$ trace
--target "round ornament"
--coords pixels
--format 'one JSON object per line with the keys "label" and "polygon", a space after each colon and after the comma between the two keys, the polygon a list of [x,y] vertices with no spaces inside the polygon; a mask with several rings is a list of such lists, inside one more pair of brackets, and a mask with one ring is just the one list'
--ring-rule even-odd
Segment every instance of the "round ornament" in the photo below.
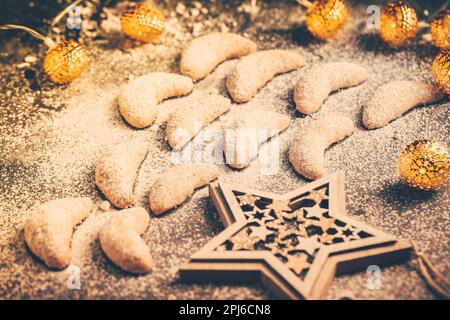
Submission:
{"label": "round ornament", "polygon": [[436,57],[433,62],[432,67],[433,75],[435,80],[444,90],[448,94],[450,94],[450,49],[448,49],[440,52]]}
{"label": "round ornament", "polygon": [[418,29],[418,18],[415,9],[410,6],[406,3],[402,1],[395,1],[387,4],[382,10],[380,20],[380,36],[388,45],[395,48],[405,45],[415,37]]}
{"label": "round ornament", "polygon": [[438,47],[442,49],[450,49],[450,8],[439,13],[437,17],[433,19],[430,25],[430,29],[432,37],[433,44]]}
{"label": "round ornament", "polygon": [[348,9],[344,0],[315,0],[308,8],[307,13],[306,24],[307,28],[312,35],[322,40],[326,40],[334,36],[343,26],[348,16]]}
{"label": "round ornament", "polygon": [[45,57],[43,67],[50,80],[56,83],[63,84],[71,82],[73,80],[86,70],[89,62],[88,52],[86,48],[74,40],[70,40],[64,41],[58,43],[48,51]]}
{"label": "round ornament", "polygon": [[161,35],[164,30],[164,25],[165,19],[163,13],[156,6],[145,3],[140,3],[131,7],[124,12],[120,18],[122,31],[125,35],[133,39],[148,43],[155,41]]}

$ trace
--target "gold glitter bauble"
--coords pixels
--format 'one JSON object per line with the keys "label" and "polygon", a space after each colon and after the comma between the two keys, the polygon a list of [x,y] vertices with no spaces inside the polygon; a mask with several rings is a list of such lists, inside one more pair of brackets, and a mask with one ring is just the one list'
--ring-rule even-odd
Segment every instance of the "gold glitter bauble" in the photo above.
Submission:
{"label": "gold glitter bauble", "polygon": [[436,57],[433,62],[432,67],[433,75],[436,82],[445,90],[447,94],[450,94],[450,49],[448,49],[440,52]]}
{"label": "gold glitter bauble", "polygon": [[412,187],[425,190],[436,189],[446,183],[450,173],[450,157],[447,149],[442,143],[426,140],[418,140],[407,146],[401,153],[398,162],[400,173],[403,179]]}
{"label": "gold glitter bauble", "polygon": [[408,4],[401,1],[397,1],[388,4],[384,7],[381,13],[380,24],[380,35],[387,44],[392,47],[398,47],[406,44],[415,37],[418,29],[418,18],[415,9],[409,6]]}
{"label": "gold glitter bauble", "polygon": [[140,3],[133,6],[124,12],[120,18],[122,30],[124,34],[133,39],[148,43],[156,40],[161,35],[164,30],[164,23],[165,19],[163,13],[155,6],[144,3]]}
{"label": "gold glitter bauble", "polygon": [[315,0],[307,10],[306,26],[311,34],[319,39],[326,40],[332,37],[341,29],[347,18],[348,14],[348,10],[344,0]]}
{"label": "gold glitter bauble", "polygon": [[430,27],[432,38],[433,44],[438,47],[444,49],[450,49],[450,8],[441,12],[437,17],[432,20]]}
{"label": "gold glitter bauble", "polygon": [[88,52],[86,48],[74,40],[69,40],[58,43],[48,51],[45,58],[43,67],[45,72],[51,80],[56,83],[63,84],[71,82],[73,80],[86,70],[89,62]]}

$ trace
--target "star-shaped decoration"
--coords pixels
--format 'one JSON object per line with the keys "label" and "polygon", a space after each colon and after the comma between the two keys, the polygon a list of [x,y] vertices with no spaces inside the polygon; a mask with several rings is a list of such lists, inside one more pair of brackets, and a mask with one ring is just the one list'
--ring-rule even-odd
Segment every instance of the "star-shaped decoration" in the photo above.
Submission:
{"label": "star-shaped decoration", "polygon": [[297,219],[297,217],[295,213],[290,213],[282,212],[277,215],[277,217],[280,219],[284,219],[288,221],[291,220]]}
{"label": "star-shaped decoration", "polygon": [[316,250],[321,247],[321,245],[318,241],[313,239],[314,238],[301,238],[296,246],[293,247],[289,250],[294,251],[302,251],[306,252],[309,256],[313,256]]}
{"label": "star-shaped decoration", "polygon": [[347,225],[339,229],[337,234],[336,236],[344,239],[350,241],[360,239],[358,232],[359,230],[349,224],[347,224]]}
{"label": "star-shaped decoration", "polygon": [[276,220],[270,221],[267,223],[266,224],[267,227],[276,230],[280,230],[285,228],[285,224],[283,220],[279,219],[274,219]]}
{"label": "star-shaped decoration", "polygon": [[240,205],[243,206],[247,205],[253,207],[255,207],[256,201],[260,200],[259,199],[259,198],[254,196],[250,194],[243,194],[245,195],[237,196],[237,200],[238,199]]}
{"label": "star-shaped decoration", "polygon": [[244,250],[253,250],[254,248],[255,239],[251,237],[247,234],[246,230],[243,230],[230,240],[233,245],[233,249],[231,249],[235,251]]}
{"label": "star-shaped decoration", "polygon": [[305,213],[303,209],[299,209],[301,210],[296,210],[294,213],[296,219],[299,224],[306,228],[307,227],[313,225],[313,224],[315,221],[304,217]]}
{"label": "star-shaped decoration", "polygon": [[257,238],[264,241],[266,240],[267,236],[271,235],[275,232],[274,231],[267,229],[268,228],[264,225],[261,225],[257,226],[251,226],[250,229],[251,230],[250,237],[255,238]]}
{"label": "star-shaped decoration", "polygon": [[327,244],[328,245],[333,243],[334,236],[324,232],[324,233],[319,236],[316,237],[317,241],[318,241],[323,244]]}
{"label": "star-shaped decoration", "polygon": [[327,212],[328,210],[322,208],[318,205],[316,203],[316,205],[312,207],[308,207],[304,208],[306,212],[306,218],[310,219],[311,218],[323,219],[323,213]]}
{"label": "star-shaped decoration", "polygon": [[[244,280],[249,278],[260,279],[281,298],[299,299],[304,298],[322,298],[336,273],[341,274],[364,270],[370,265],[375,264],[379,265],[396,263],[409,258],[411,246],[409,242],[396,239],[347,216],[345,212],[344,178],[342,173],[335,174],[315,181],[283,195],[220,184],[209,184],[210,195],[225,226],[224,230],[190,258],[189,262],[180,269],[181,279],[212,281],[217,280]],[[258,199],[258,210],[272,212],[276,210],[286,214],[269,221],[255,215],[245,216],[252,199]],[[310,208],[311,202],[301,200],[305,195],[319,198],[314,190],[319,191],[328,199]],[[291,212],[285,212],[280,204],[288,202]],[[331,223],[336,232],[325,231]],[[321,230],[309,230],[310,226],[319,226]],[[292,214],[297,218],[291,219]],[[270,237],[267,231],[272,232]]]}
{"label": "star-shaped decoration", "polygon": [[309,194],[309,195],[306,196],[305,199],[309,199],[314,201],[315,203],[319,205],[321,201],[327,198],[326,191],[326,189],[322,189],[324,188],[317,190],[311,190]]}
{"label": "star-shaped decoration", "polygon": [[254,208],[254,210],[250,211],[245,211],[244,214],[249,221],[253,221],[257,222],[259,221],[263,222],[275,220],[275,218],[271,215],[270,214],[270,210],[265,209],[263,210],[262,210],[258,208]]}
{"label": "star-shaped decoration", "polygon": [[289,201],[284,200],[274,199],[272,203],[266,206],[266,208],[274,211],[277,216],[279,216],[286,212],[291,212],[292,210],[289,206]]}
{"label": "star-shaped decoration", "polygon": [[288,252],[286,247],[279,247],[279,244],[277,243],[274,242],[266,244],[266,247],[273,253],[271,254],[282,256],[287,258]]}
{"label": "star-shaped decoration", "polygon": [[311,266],[309,262],[307,261],[307,257],[308,256],[300,254],[302,255],[289,255],[287,259],[286,266],[287,267],[291,270],[297,275],[301,274],[303,270],[307,269]]}
{"label": "star-shaped decoration", "polygon": [[335,219],[331,218],[322,217],[322,218],[316,221],[310,220],[308,221],[311,221],[310,225],[313,225],[321,228],[321,229],[324,233],[329,229],[333,227]]}

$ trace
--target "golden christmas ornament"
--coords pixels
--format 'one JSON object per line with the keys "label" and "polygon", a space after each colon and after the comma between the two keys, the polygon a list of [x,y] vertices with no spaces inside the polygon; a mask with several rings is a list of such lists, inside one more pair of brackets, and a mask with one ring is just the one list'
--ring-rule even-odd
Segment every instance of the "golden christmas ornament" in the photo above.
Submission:
{"label": "golden christmas ornament", "polygon": [[326,40],[334,36],[343,26],[348,16],[348,9],[344,0],[314,0],[309,6],[307,12],[306,25],[310,33],[319,39]]}
{"label": "golden christmas ornament", "polygon": [[148,43],[156,40],[161,35],[164,30],[164,23],[165,19],[163,14],[156,6],[145,3],[141,3],[133,6],[124,12],[120,18],[122,30],[124,34],[133,39]]}
{"label": "golden christmas ornament", "polygon": [[88,52],[84,46],[73,40],[69,40],[60,42],[50,49],[45,57],[43,66],[45,72],[53,82],[61,84],[69,83],[76,78],[87,69],[88,63],[89,61]]}
{"label": "golden christmas ornament", "polygon": [[447,148],[442,144],[438,142],[427,140],[418,140],[407,146],[401,153],[398,160],[399,171],[403,179],[412,187],[425,190],[436,189],[446,183],[450,173],[450,157]]}
{"label": "golden christmas ornament", "polygon": [[402,1],[396,1],[388,4],[384,7],[381,13],[380,24],[380,35],[387,44],[392,47],[398,47],[406,44],[415,37],[418,29],[418,18],[415,9]]}
{"label": "golden christmas ornament", "polygon": [[450,49],[450,8],[441,12],[437,17],[432,20],[430,27],[432,38],[433,44],[438,47],[442,49]]}
{"label": "golden christmas ornament", "polygon": [[[35,38],[41,40],[49,49],[44,60],[43,67],[44,71],[53,82],[60,84],[64,84],[70,82],[79,76],[83,72],[86,70],[89,62],[88,52],[84,46],[73,40],[63,41],[56,43],[49,37],[42,34],[26,26],[11,24],[6,25],[0,25],[0,30],[21,30],[25,31]],[[70,9],[77,5],[82,0],[76,0],[53,19],[51,26],[55,26]]]}
{"label": "golden christmas ornament", "polygon": [[440,52],[436,57],[433,62],[432,67],[433,75],[436,82],[445,90],[447,94],[450,94],[450,49],[448,49]]}

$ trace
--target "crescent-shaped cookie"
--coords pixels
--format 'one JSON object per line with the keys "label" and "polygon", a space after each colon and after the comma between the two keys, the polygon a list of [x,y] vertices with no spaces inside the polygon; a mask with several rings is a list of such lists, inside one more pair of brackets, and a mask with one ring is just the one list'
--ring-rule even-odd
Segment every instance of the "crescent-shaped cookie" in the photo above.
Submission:
{"label": "crescent-shaped cookie", "polygon": [[443,98],[445,93],[435,85],[416,81],[393,81],[378,88],[371,99],[363,110],[363,125],[368,129],[375,129],[383,127],[392,121],[400,117],[406,112],[416,106],[422,104],[429,104],[437,102]]}
{"label": "crescent-shaped cookie", "polygon": [[201,94],[195,102],[178,109],[171,114],[166,126],[166,139],[171,147],[178,150],[182,148],[204,127],[208,125],[230,109],[231,103],[229,99],[217,94]]}
{"label": "crescent-shaped cookie", "polygon": [[130,81],[121,88],[118,99],[119,105],[119,111],[126,121],[132,126],[138,128],[143,128],[152,124],[156,118],[157,112],[157,104],[168,98],[181,96],[189,94],[193,89],[193,81],[188,77],[172,73],[154,72],[142,76]]}
{"label": "crescent-shaped cookie", "polygon": [[137,177],[138,170],[141,164],[144,160],[148,151],[148,145],[141,141],[132,141],[129,143],[119,144],[104,152],[97,163],[95,171],[95,182],[98,187],[113,205],[119,208],[125,208],[132,205],[135,201],[135,197],[133,191],[134,184]]}
{"label": "crescent-shaped cookie", "polygon": [[254,112],[244,111],[235,115],[231,123],[226,126],[223,130],[223,145],[226,162],[228,166],[238,169],[242,169],[250,165],[251,161],[258,156],[260,145],[274,136],[285,130],[289,125],[291,119],[287,116],[276,112],[268,111],[261,111],[256,114]]}
{"label": "crescent-shaped cookie", "polygon": [[265,84],[279,74],[288,72],[299,68],[304,65],[305,61],[301,55],[295,52],[287,50],[280,50],[276,49],[272,50],[260,51],[249,55],[240,59],[231,73],[227,76],[226,85],[228,91],[234,102],[239,103],[250,101]]}
{"label": "crescent-shaped cookie", "polygon": [[296,85],[294,91],[294,101],[298,111],[306,114],[310,114],[316,112],[331,93],[339,89],[346,88],[358,85],[364,82],[368,79],[369,75],[366,69],[359,65],[353,63],[341,62],[334,62],[330,63],[320,63],[315,65],[303,75]]}
{"label": "crescent-shaped cookie", "polygon": [[88,198],[64,198],[47,202],[36,207],[30,217],[26,219],[24,230],[25,241],[32,252],[38,257],[43,260],[48,267],[61,269],[65,267],[70,263],[71,257],[71,244],[74,227],[85,219],[90,214],[93,207],[93,201]]}
{"label": "crescent-shaped cookie", "polygon": [[229,59],[238,58],[247,55],[256,51],[257,47],[256,43],[248,39],[237,34],[214,32],[195,39],[185,48],[181,55],[180,68],[180,72],[184,75],[188,76],[195,81],[205,78],[211,72],[221,63]]}
{"label": "crescent-shaped cookie", "polygon": [[102,250],[112,262],[124,270],[134,273],[149,273],[152,269],[152,259],[149,248],[140,236],[145,232],[149,222],[149,216],[147,212],[144,208],[136,207],[112,213],[110,218],[99,231],[99,238]]}
{"label": "crescent-shaped cookie", "polygon": [[173,167],[164,173],[157,177],[150,190],[149,197],[149,204],[152,212],[158,215],[171,209],[176,207],[182,203],[192,194],[194,190],[203,186],[218,177],[220,173],[217,166],[209,164],[184,164]]}
{"label": "crescent-shaped cookie", "polygon": [[311,122],[299,130],[289,150],[289,159],[296,171],[305,177],[314,180],[322,177],[327,173],[324,164],[324,151],[332,144],[338,142],[351,135],[355,129],[351,119],[341,116],[327,116],[327,117],[311,121]]}

